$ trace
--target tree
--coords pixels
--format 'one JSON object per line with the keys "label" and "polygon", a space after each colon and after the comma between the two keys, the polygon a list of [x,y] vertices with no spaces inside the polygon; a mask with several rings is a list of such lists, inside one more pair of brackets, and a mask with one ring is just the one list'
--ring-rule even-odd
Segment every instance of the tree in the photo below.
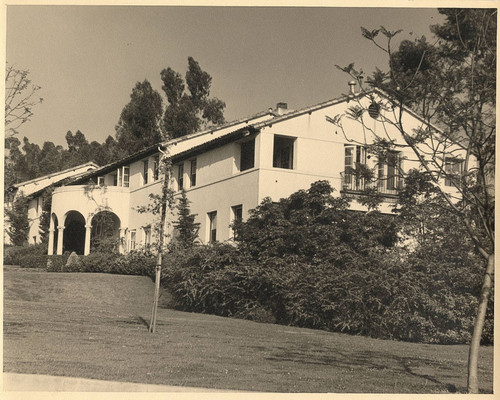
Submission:
{"label": "tree", "polygon": [[162,140],[160,128],[161,117],[163,112],[162,103],[162,99],[159,93],[153,89],[149,81],[145,80],[142,82],[137,82],[131,93],[130,101],[123,109],[118,123],[116,127],[117,146],[124,155],[132,154],[147,147],[158,143]]}
{"label": "tree", "polygon": [[[360,122],[376,139],[376,144],[369,149],[379,155],[387,154],[395,150],[393,143],[380,136],[364,122],[363,115],[370,112],[384,124],[394,127],[400,132],[407,148],[411,150],[421,164],[420,177],[428,183],[415,189],[416,197],[434,201],[458,219],[484,260],[484,276],[474,328],[470,345],[468,375],[468,391],[476,394],[478,390],[477,364],[479,348],[489,297],[493,284],[494,262],[494,194],[493,188],[495,159],[495,129],[496,47],[497,9],[439,9],[445,17],[445,23],[430,27],[437,38],[436,42],[431,44],[423,37],[412,42],[402,41],[397,52],[392,50],[392,42],[400,31],[390,31],[382,27],[372,30],[362,28],[363,36],[384,52],[388,56],[389,68],[386,73],[378,69],[368,79],[362,70],[355,70],[354,64],[341,68],[359,84],[362,93],[372,98],[373,102],[368,106],[360,101],[350,109],[349,114],[335,118],[335,123],[342,128],[342,118],[347,117]],[[414,130],[407,126],[404,112],[410,107],[417,111],[425,121],[420,128]],[[383,89],[389,97],[378,97],[372,89]],[[456,196],[442,188],[443,183],[453,186]]]}
{"label": "tree", "polygon": [[25,245],[28,239],[29,230],[28,209],[28,202],[26,198],[22,196],[18,196],[14,201],[11,208],[7,207],[5,209],[5,215],[9,224],[9,227],[7,232],[14,246],[21,246]]}
{"label": "tree", "polygon": [[7,63],[5,79],[5,136],[10,137],[19,133],[20,126],[29,121],[33,115],[33,107],[42,102],[44,98],[37,97],[37,93],[42,87],[33,84],[29,78],[29,71],[17,68]]}
{"label": "tree", "polygon": [[[225,103],[217,98],[209,98],[210,90],[212,79],[210,75],[201,69],[198,62],[191,57],[188,57],[188,70],[186,73],[185,84],[181,75],[173,70],[169,67],[161,71],[161,78],[163,82],[162,88],[166,95],[169,104],[164,113],[163,119],[166,130],[172,138],[183,136],[198,131],[202,125],[206,126],[211,123],[216,125],[224,123],[223,111],[225,107]],[[184,92],[186,83],[188,88],[188,93]]]}
{"label": "tree", "polygon": [[44,191],[42,195],[42,210],[39,222],[39,231],[42,243],[48,244],[49,236],[50,223],[52,202],[53,187],[47,187]]}
{"label": "tree", "polygon": [[176,205],[178,216],[178,220],[173,225],[179,234],[175,238],[175,242],[183,248],[187,248],[193,246],[198,237],[200,223],[195,223],[196,214],[191,214],[189,206],[190,202],[187,196],[185,189],[181,190],[181,196],[178,200]]}

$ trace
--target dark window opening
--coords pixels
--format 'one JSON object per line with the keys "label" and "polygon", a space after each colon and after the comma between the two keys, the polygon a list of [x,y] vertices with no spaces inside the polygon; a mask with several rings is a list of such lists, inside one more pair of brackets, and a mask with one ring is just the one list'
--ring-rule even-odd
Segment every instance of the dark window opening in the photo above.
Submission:
{"label": "dark window opening", "polygon": [[293,150],[294,146],[295,138],[275,136],[274,138],[273,161],[273,167],[278,168],[289,169],[293,169],[293,160],[294,152]]}
{"label": "dark window opening", "polygon": [[240,171],[244,171],[250,169],[254,167],[255,149],[255,139],[251,139],[253,140],[241,143],[241,150],[240,167]]}
{"label": "dark window opening", "polygon": [[195,159],[193,160],[191,160],[190,169],[190,186],[192,187],[196,186],[196,178],[197,160]]}
{"label": "dark window opening", "polygon": [[148,160],[144,160],[143,163],[143,183],[144,185],[148,184],[148,179],[149,165]]}
{"label": "dark window opening", "polygon": [[184,186],[183,184],[184,176],[184,166],[185,165],[181,164],[179,165],[178,166],[178,190],[182,190]]}
{"label": "dark window opening", "polygon": [[160,159],[159,161],[159,156],[155,156],[154,159],[153,171],[154,175],[154,181],[157,181],[159,177],[159,165]]}
{"label": "dark window opening", "polygon": [[208,213],[209,221],[209,243],[213,243],[216,241],[217,221],[217,212],[216,211]]}
{"label": "dark window opening", "polygon": [[460,177],[462,173],[462,161],[458,159],[452,158],[445,158],[445,186],[456,186],[457,181]]}

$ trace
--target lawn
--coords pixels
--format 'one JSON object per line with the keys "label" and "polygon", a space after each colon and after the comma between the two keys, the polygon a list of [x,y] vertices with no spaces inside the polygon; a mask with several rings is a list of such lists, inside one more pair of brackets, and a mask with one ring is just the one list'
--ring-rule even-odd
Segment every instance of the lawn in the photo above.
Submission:
{"label": "lawn", "polygon": [[[101,274],[55,273],[4,266],[4,372],[10,372],[78,377],[144,383],[240,390],[275,392],[402,393],[434,393],[465,392],[468,346],[429,345],[380,340],[362,337],[199,314],[181,312],[163,308],[159,310],[156,334],[148,334],[147,323],[150,318],[154,283],[149,278]],[[493,393],[493,347],[484,347],[480,353],[480,387],[482,393]]]}

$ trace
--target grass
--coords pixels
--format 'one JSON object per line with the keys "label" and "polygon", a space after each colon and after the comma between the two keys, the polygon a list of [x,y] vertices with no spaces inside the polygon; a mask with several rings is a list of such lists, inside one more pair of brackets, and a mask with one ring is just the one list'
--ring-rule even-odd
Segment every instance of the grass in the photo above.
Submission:
{"label": "grass", "polygon": [[[163,309],[159,310],[156,334],[147,333],[147,323],[150,319],[153,289],[153,283],[150,278],[103,274],[51,273],[14,267],[4,267],[4,372],[54,375],[144,383],[240,390],[276,392],[401,393],[433,393],[466,392],[467,346],[430,345],[389,341],[276,325]],[[485,347],[480,352],[480,387],[482,393],[493,393],[493,347]]]}

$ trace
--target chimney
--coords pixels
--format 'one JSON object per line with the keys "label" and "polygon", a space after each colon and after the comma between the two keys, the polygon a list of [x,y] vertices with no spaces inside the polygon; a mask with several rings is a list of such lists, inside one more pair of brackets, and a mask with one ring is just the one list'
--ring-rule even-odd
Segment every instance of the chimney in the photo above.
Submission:
{"label": "chimney", "polygon": [[287,103],[282,102],[278,102],[280,103],[277,103],[276,110],[278,115],[282,115],[286,113],[288,111],[288,107]]}
{"label": "chimney", "polygon": [[355,90],[356,82],[354,81],[349,81],[348,84],[350,88],[350,93],[348,94],[352,95],[355,95]]}

